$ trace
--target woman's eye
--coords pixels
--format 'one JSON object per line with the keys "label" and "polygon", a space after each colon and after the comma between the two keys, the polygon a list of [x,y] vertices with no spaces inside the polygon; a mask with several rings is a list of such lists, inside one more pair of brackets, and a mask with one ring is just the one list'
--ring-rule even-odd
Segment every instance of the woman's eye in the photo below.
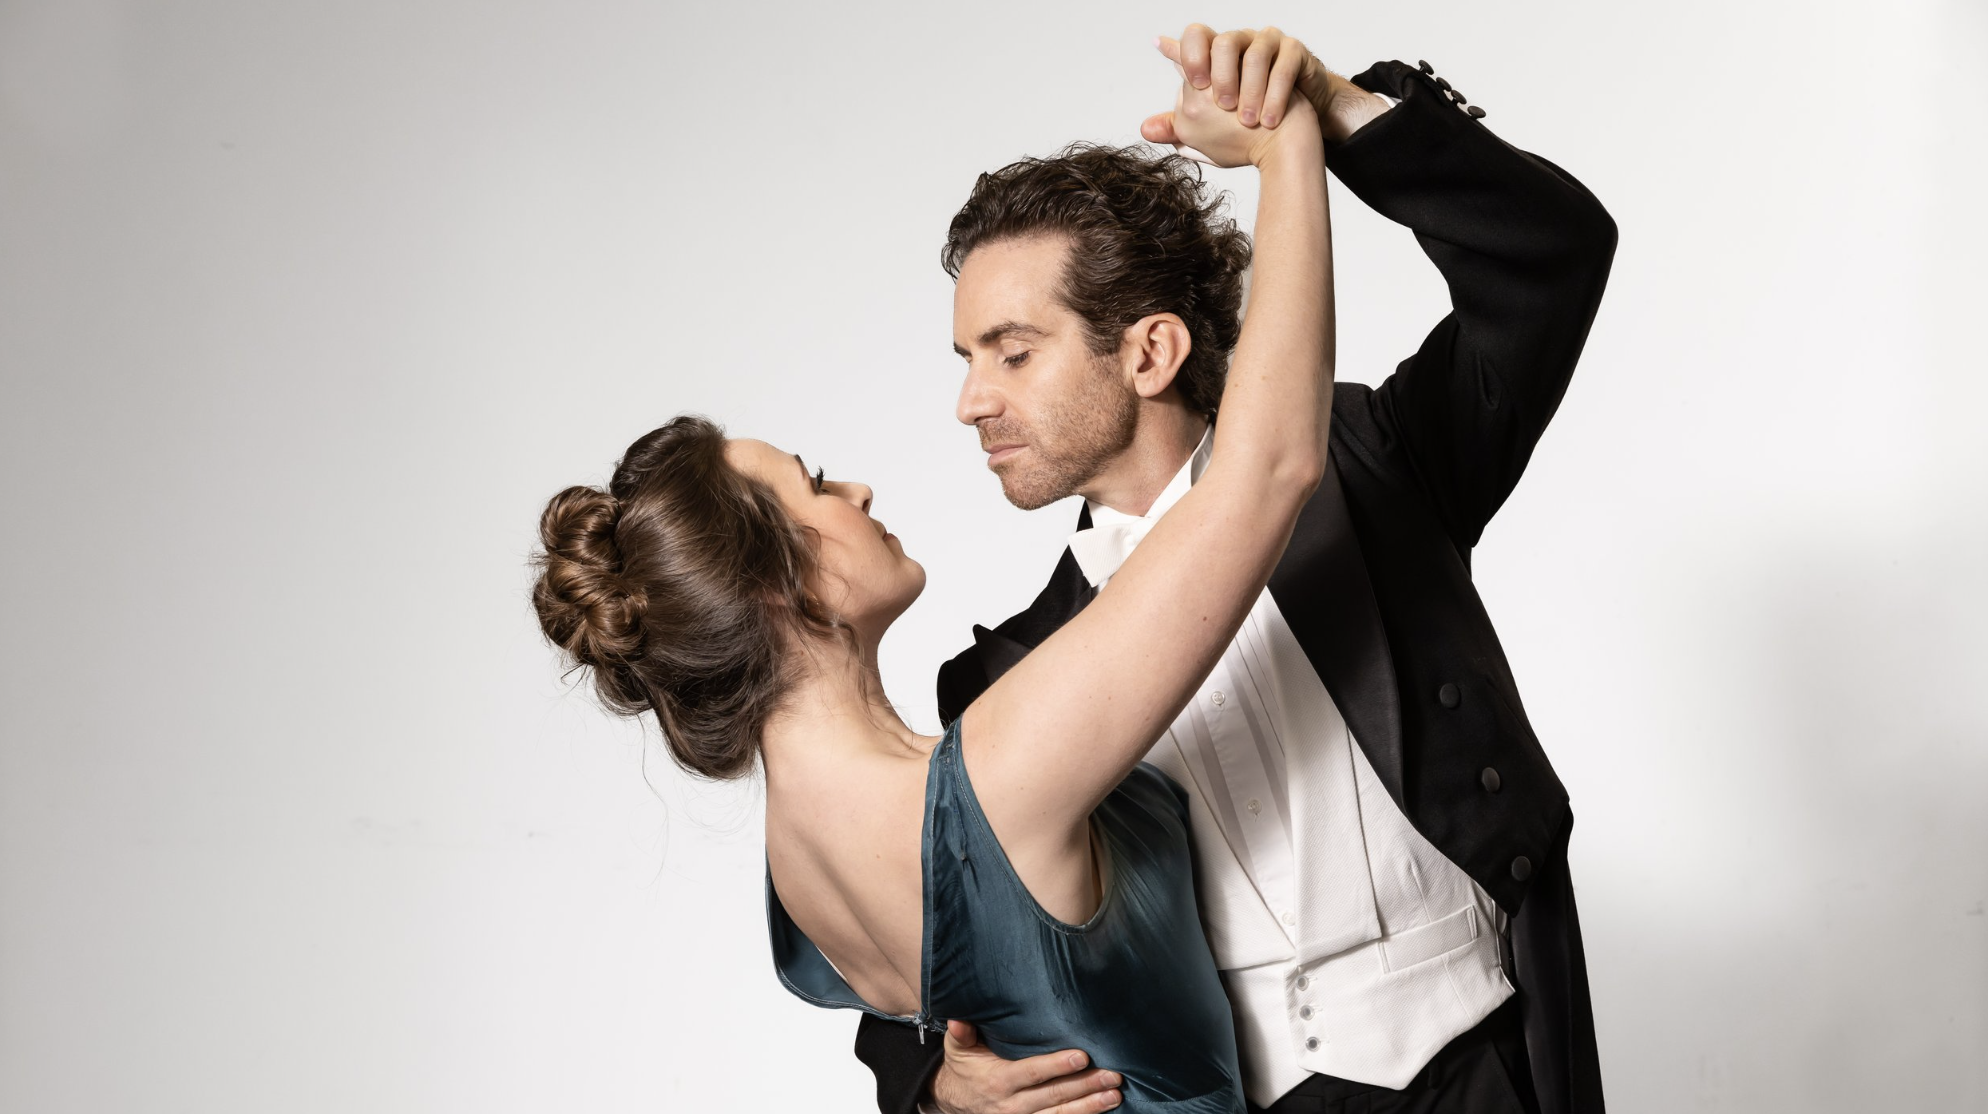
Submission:
{"label": "woman's eye", "polygon": [[820,494],[824,492],[825,486],[825,468],[819,468],[813,478],[815,494]]}
{"label": "woman's eye", "polygon": [[1030,353],[1025,351],[1004,358],[1003,363],[1009,367],[1018,367],[1025,363]]}

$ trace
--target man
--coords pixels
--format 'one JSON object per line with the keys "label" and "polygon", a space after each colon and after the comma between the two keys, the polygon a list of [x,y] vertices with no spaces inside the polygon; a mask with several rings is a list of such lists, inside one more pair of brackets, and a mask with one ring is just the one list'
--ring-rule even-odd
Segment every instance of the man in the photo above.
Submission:
{"label": "man", "polygon": [[[1277,31],[1214,33],[1197,24],[1170,50],[1188,79],[1253,124],[1273,127],[1294,90],[1317,106],[1333,172],[1360,200],[1411,229],[1450,285],[1454,309],[1378,389],[1341,381],[1334,396],[1329,470],[1258,605],[1203,687],[1148,756],[1190,795],[1202,917],[1235,1012],[1246,1087],[1253,1110],[1322,1110],[1355,1096],[1371,1111],[1535,1110],[1548,1114],[1599,1113],[1602,1099],[1582,947],[1565,856],[1572,815],[1563,789],[1527,723],[1508,665],[1469,577],[1470,551],[1522,472],[1576,365],[1610,268],[1616,227],[1598,202],[1566,173],[1495,138],[1479,110],[1424,64],[1380,63],[1346,82]],[[1247,243],[1202,197],[1179,163],[1096,147],[984,174],[950,231],[945,259],[957,279],[954,343],[969,365],[957,416],[975,427],[1009,499],[1025,509],[1084,494],[1078,529],[1041,596],[941,669],[939,705],[946,721],[1089,601],[1152,523],[1197,477],[1236,322]],[[1116,1100],[1108,1064],[1087,1071],[1072,1053],[1000,1062],[956,1022],[942,1047],[885,1020],[863,1019],[856,1053],[876,1071],[884,1114],[934,1107],[949,1111],[1105,1110]],[[1165,115],[1146,122],[1148,140],[1173,140]]]}

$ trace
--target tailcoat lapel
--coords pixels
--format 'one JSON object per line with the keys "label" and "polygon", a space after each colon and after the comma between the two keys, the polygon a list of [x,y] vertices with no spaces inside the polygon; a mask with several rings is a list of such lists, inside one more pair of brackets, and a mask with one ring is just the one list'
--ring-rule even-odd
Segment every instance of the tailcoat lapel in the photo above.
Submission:
{"label": "tailcoat lapel", "polygon": [[1397,682],[1388,643],[1359,542],[1350,518],[1335,463],[1330,463],[1318,490],[1300,514],[1289,546],[1269,582],[1271,595],[1379,778],[1398,802],[1403,792],[1402,730]]}

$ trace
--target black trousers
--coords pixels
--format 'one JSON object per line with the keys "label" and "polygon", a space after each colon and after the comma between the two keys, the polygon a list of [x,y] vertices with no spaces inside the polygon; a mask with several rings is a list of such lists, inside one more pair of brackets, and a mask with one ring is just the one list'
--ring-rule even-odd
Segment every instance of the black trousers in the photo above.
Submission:
{"label": "black trousers", "polygon": [[1520,1002],[1515,994],[1477,1025],[1445,1046],[1404,1089],[1394,1090],[1316,1073],[1266,1109],[1250,1105],[1251,1114],[1539,1114],[1525,1043]]}

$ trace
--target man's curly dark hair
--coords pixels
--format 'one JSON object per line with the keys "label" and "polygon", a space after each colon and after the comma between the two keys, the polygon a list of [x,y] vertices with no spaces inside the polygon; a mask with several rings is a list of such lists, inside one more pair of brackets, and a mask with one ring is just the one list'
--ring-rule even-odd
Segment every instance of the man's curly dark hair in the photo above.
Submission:
{"label": "man's curly dark hair", "polygon": [[1207,191],[1197,164],[1176,154],[1152,154],[1149,149],[1078,143],[1046,158],[1027,158],[980,176],[967,202],[952,220],[942,254],[942,266],[956,280],[967,256],[987,243],[1045,234],[1065,234],[1071,246],[1059,294],[1062,302],[1085,322],[1090,351],[1100,356],[1117,351],[1125,328],[1151,313],[1172,312],[1183,318],[1193,344],[1174,381],[1188,407],[1211,416],[1218,406],[1232,349],[1239,336],[1243,278],[1251,258],[1250,238],[1224,213],[1226,196]]}

